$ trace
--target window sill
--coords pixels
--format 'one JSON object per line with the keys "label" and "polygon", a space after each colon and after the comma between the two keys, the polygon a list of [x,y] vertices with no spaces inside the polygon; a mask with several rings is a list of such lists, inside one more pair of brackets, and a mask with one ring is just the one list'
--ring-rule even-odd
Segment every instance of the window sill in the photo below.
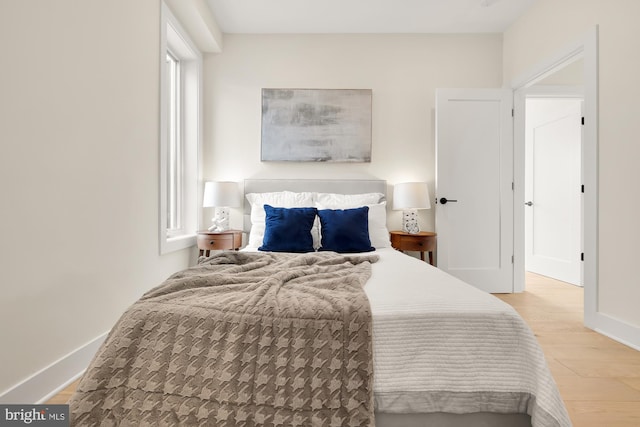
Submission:
{"label": "window sill", "polygon": [[162,238],[160,244],[160,254],[165,254],[188,248],[194,246],[196,243],[196,234],[194,233],[168,238]]}

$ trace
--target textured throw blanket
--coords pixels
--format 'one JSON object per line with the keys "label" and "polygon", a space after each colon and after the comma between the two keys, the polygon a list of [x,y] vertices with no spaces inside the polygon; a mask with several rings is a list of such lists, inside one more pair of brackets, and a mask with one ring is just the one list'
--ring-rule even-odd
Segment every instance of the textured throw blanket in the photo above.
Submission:
{"label": "textured throw blanket", "polygon": [[373,422],[371,315],[368,301],[362,288],[369,276],[376,256],[345,256],[333,253],[288,254],[225,252],[202,261],[199,265],[175,274],[160,286],[150,291],[124,313],[94,358],[70,402],[72,425],[199,426],[372,426]]}

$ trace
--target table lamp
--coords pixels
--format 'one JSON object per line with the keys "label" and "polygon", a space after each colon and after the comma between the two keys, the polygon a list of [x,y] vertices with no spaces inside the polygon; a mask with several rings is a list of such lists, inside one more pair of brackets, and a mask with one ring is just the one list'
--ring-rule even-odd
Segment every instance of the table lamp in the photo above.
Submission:
{"label": "table lamp", "polygon": [[207,229],[210,231],[219,232],[229,230],[229,216],[231,207],[239,207],[241,204],[241,199],[239,186],[237,182],[220,182],[206,182],[204,190],[203,207],[215,207],[215,213],[212,219],[212,226]]}
{"label": "table lamp", "polygon": [[420,232],[418,221],[417,209],[430,209],[431,205],[427,182],[408,182],[394,185],[393,206],[393,210],[403,210],[403,232],[414,234]]}

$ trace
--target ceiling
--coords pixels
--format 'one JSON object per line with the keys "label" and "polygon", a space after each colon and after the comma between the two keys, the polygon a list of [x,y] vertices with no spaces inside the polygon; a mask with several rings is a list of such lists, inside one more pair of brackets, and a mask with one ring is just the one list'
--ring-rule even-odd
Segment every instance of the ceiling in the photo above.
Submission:
{"label": "ceiling", "polygon": [[223,33],[440,33],[499,33],[505,30],[537,0],[206,0]]}

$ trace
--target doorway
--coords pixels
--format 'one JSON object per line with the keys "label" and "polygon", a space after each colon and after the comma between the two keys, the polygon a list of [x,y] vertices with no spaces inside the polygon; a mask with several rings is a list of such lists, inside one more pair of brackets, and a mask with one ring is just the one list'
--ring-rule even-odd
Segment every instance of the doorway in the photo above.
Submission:
{"label": "doorway", "polygon": [[514,90],[514,178],[515,182],[514,193],[514,251],[514,292],[523,292],[525,279],[524,208],[525,198],[524,194],[525,156],[524,132],[525,127],[526,94],[527,90],[568,65],[580,60],[582,61],[584,97],[584,119],[582,145],[582,154],[583,216],[582,226],[584,261],[582,261],[584,296],[584,325],[592,329],[602,327],[598,310],[598,131],[598,86],[597,72],[598,30],[596,25],[576,42],[568,46],[553,57],[530,69],[522,76],[512,82],[511,86]]}
{"label": "doorway", "polygon": [[527,91],[525,105],[525,201],[524,205],[525,231],[525,271],[534,273],[582,287],[582,213],[582,109],[583,99],[581,86],[559,86],[547,87],[540,85]]}

